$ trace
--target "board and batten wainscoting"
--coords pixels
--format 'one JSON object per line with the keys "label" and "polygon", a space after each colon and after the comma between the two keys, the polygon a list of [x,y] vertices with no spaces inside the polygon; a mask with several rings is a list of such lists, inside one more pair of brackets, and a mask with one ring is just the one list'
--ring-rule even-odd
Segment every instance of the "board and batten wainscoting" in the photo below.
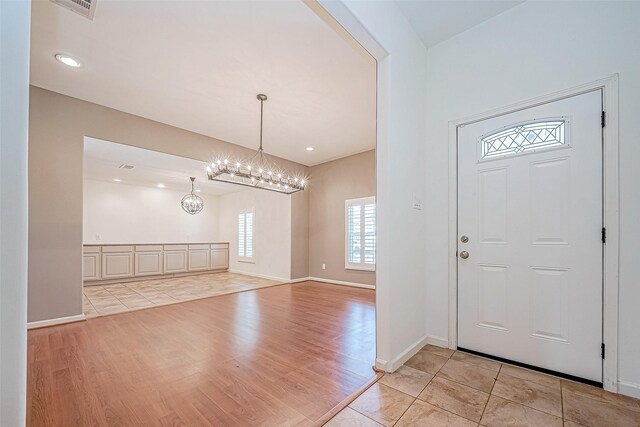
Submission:
{"label": "board and batten wainscoting", "polygon": [[125,244],[83,245],[83,280],[85,285],[92,285],[141,280],[145,280],[156,277],[171,277],[221,271],[227,271],[229,267],[229,243],[152,244]]}

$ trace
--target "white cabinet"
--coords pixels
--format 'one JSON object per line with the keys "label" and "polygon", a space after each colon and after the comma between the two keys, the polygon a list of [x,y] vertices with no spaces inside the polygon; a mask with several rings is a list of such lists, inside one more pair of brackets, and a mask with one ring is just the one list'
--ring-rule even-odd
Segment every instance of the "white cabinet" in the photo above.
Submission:
{"label": "white cabinet", "polygon": [[162,245],[141,245],[135,247],[135,266],[134,275],[137,276],[158,275],[163,274],[163,251]]}
{"label": "white cabinet", "polygon": [[101,279],[106,279],[123,278],[133,276],[134,266],[134,255],[132,246],[102,246],[101,269]]}
{"label": "white cabinet", "polygon": [[228,244],[212,244],[210,248],[210,268],[217,270],[224,269],[228,269],[229,265],[229,249]]}
{"label": "white cabinet", "polygon": [[89,246],[84,248],[83,253],[83,280],[87,281],[96,280],[100,280],[100,268],[101,264],[100,259],[100,247],[96,246]]}
{"label": "white cabinet", "polygon": [[188,271],[200,271],[209,269],[209,244],[203,245],[189,245],[188,250]]}
{"label": "white cabinet", "polygon": [[163,268],[164,274],[173,273],[187,272],[187,263],[188,245],[164,245],[164,270]]}
{"label": "white cabinet", "polygon": [[119,279],[127,279],[134,280],[138,277],[201,272],[226,270],[229,266],[229,243],[206,243],[204,244],[152,244],[130,245],[117,244],[113,245],[89,245],[83,247],[83,278],[84,282],[99,281],[113,281]]}

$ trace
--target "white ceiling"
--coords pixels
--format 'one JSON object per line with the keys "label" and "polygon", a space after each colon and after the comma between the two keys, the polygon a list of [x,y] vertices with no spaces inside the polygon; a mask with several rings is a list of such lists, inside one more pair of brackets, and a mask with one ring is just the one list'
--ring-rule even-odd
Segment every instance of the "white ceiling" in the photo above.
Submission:
{"label": "white ceiling", "polygon": [[[270,97],[265,104],[264,148],[268,152],[309,166],[375,148],[375,61],[344,40],[301,1],[172,1],[98,0],[93,22],[46,0],[34,0],[32,7],[31,83],[47,89],[251,148],[257,148],[259,128],[259,103],[255,97],[261,91]],[[84,64],[81,69],[71,69],[53,60],[56,53],[68,54]],[[316,148],[313,152],[305,151],[307,145]]]}
{"label": "white ceiling", "polygon": [[[190,176],[196,177],[195,188],[200,190],[204,194],[220,195],[247,189],[245,187],[208,180],[204,163],[200,161],[93,138],[85,136],[84,147],[84,178],[94,180],[111,182],[115,179],[120,179],[119,185],[134,185],[158,188],[158,184],[162,184],[168,189],[183,191],[186,195],[190,190]],[[133,165],[134,169],[122,169],[118,167],[123,164]]]}
{"label": "white ceiling", "polygon": [[503,12],[525,1],[523,0],[512,1],[508,0],[476,0],[472,1],[456,0],[396,0],[396,2],[416,32],[427,47],[431,47]]}

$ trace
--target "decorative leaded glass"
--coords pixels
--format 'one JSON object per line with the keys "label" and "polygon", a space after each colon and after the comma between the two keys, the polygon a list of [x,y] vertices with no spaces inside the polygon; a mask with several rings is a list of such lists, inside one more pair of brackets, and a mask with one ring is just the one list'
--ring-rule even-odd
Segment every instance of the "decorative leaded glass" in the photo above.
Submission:
{"label": "decorative leaded glass", "polygon": [[500,156],[520,154],[529,151],[561,145],[565,145],[565,120],[557,119],[558,120],[541,121],[519,125],[498,131],[484,136],[480,139],[481,147],[481,159],[488,159]]}

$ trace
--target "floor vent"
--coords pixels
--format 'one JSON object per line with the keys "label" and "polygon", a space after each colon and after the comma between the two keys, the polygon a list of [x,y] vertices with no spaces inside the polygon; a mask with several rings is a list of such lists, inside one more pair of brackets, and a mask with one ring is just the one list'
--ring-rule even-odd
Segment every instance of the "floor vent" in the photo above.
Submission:
{"label": "floor vent", "polygon": [[93,20],[96,4],[96,0],[51,0],[52,2],[57,4],[67,9],[77,13],[91,20]]}

